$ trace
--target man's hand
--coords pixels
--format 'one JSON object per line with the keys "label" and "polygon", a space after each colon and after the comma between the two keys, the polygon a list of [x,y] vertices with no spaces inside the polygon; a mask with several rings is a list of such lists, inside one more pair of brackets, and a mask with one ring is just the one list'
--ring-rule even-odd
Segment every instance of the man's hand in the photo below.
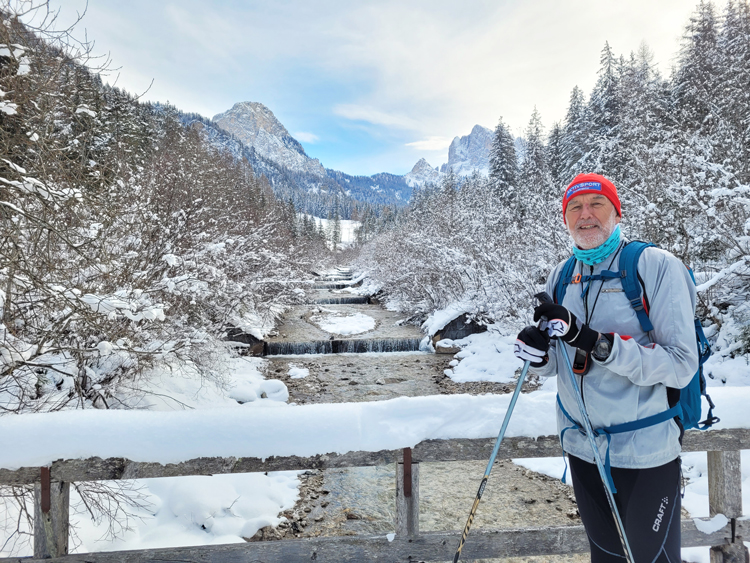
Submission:
{"label": "man's hand", "polygon": [[552,303],[543,303],[535,308],[534,317],[534,322],[544,318],[547,323],[543,323],[542,327],[550,337],[560,339],[575,347],[590,353],[594,346],[598,338],[598,332],[589,328],[586,324],[582,324],[579,329],[577,317],[566,308],[560,305]]}
{"label": "man's hand", "polygon": [[514,352],[515,356],[524,361],[529,361],[531,366],[538,368],[544,366],[549,361],[548,354],[550,338],[548,334],[533,325],[529,325],[522,330],[518,335],[514,347]]}

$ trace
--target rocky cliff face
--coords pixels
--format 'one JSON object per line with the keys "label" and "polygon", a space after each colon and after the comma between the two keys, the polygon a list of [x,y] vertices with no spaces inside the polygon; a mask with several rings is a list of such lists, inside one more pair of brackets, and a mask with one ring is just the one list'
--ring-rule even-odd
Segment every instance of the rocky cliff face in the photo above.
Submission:
{"label": "rocky cliff face", "polygon": [[432,168],[424,158],[417,162],[411,171],[404,176],[407,184],[411,187],[421,186],[428,182],[437,183],[443,175],[452,170],[457,176],[468,176],[477,171],[486,177],[489,173],[489,157],[494,133],[489,129],[476,124],[470,134],[462,137],[455,137],[450,145],[448,162],[437,168]]}
{"label": "rocky cliff face", "polygon": [[253,147],[260,155],[286,167],[294,172],[303,172],[322,177],[326,177],[326,171],[317,158],[313,159],[307,156],[301,144],[291,136],[284,126],[280,123],[272,112],[263,104],[255,102],[241,102],[236,104],[229,110],[213,117],[213,121],[217,126],[233,135],[248,147]]}
{"label": "rocky cliff face", "polygon": [[440,179],[440,173],[437,168],[433,168],[423,157],[415,165],[410,172],[405,175],[404,178],[407,184],[411,187],[421,186],[428,182],[435,183]]}
{"label": "rocky cliff face", "polygon": [[440,172],[447,173],[450,169],[456,174],[462,176],[470,175],[476,170],[487,176],[489,172],[489,157],[494,133],[489,129],[476,124],[470,134],[462,137],[455,137],[450,146],[448,163],[441,165]]}

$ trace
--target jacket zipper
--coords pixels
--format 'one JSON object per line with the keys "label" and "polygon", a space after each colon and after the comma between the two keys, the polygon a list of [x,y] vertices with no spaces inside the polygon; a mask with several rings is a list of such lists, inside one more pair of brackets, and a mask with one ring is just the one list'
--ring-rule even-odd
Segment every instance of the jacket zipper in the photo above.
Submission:
{"label": "jacket zipper", "polygon": [[[589,318],[588,303],[589,295],[590,291],[586,291],[586,293],[583,300],[585,316],[585,323],[588,324]],[[581,397],[584,408],[586,404],[584,390],[584,375],[580,375],[580,381]],[[589,265],[590,270],[589,275],[593,276],[594,272],[594,265]],[[591,281],[589,281],[589,290],[590,288]],[[590,358],[587,358],[587,361],[590,361]],[[583,264],[582,267],[583,270]]]}

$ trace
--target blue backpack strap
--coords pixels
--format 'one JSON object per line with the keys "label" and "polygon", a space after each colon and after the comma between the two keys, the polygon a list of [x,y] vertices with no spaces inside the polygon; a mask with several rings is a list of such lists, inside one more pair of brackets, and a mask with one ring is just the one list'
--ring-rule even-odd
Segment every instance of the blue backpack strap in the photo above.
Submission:
{"label": "blue backpack strap", "polygon": [[682,408],[679,401],[674,407],[662,412],[642,419],[615,425],[600,429],[602,431],[609,434],[614,434],[634,431],[668,421],[677,416],[682,416]]}
{"label": "blue backpack strap", "polygon": [[637,270],[637,266],[640,256],[645,249],[656,245],[639,241],[635,241],[626,245],[622,250],[619,261],[619,266],[621,274],[621,281],[625,294],[629,301],[637,316],[642,328],[646,332],[652,332],[654,328],[643,305],[641,285],[638,279]]}
{"label": "blue backpack strap", "polygon": [[[568,467],[566,457],[565,459],[564,438],[566,431],[575,429],[585,435],[586,433],[585,429],[567,412],[562,403],[558,393],[556,399],[559,408],[562,413],[572,424],[563,429],[560,436],[561,446],[563,450],[563,458],[565,463],[565,467],[562,479],[562,483],[566,483],[566,476]],[[617,491],[611,474],[610,451],[611,438],[610,434],[605,432],[604,434],[607,441],[605,460],[605,473],[607,480],[607,486],[612,493],[616,495]],[[600,435],[599,431],[592,429],[594,437],[598,437]]]}
{"label": "blue backpack strap", "polygon": [[565,263],[562,268],[559,276],[556,282],[553,294],[553,301],[558,304],[561,304],[564,298],[568,286],[571,282],[576,263],[576,259],[575,256],[571,256]]}
{"label": "blue backpack strap", "polygon": [[[699,366],[702,366],[708,359],[711,355],[712,352],[708,341],[704,333],[702,325],[699,318],[696,316],[694,320],[696,336],[698,345],[699,359]],[[686,265],[686,267],[694,284],[697,285],[692,268]],[[703,388],[701,393],[705,394]]]}

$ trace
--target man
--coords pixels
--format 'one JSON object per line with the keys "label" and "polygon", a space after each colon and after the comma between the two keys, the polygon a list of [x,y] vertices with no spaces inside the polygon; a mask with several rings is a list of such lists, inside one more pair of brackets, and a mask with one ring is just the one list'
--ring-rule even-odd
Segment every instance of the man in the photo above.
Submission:
{"label": "man", "polygon": [[[698,368],[694,323],[695,287],[685,266],[670,253],[653,247],[646,248],[638,261],[638,270],[653,331],[645,333],[634,310],[623,291],[620,279],[586,279],[605,270],[619,271],[619,256],[627,242],[620,233],[621,206],[614,183],[597,174],[581,174],[568,186],[563,197],[563,218],[571,237],[576,261],[574,275],[561,303],[542,304],[535,309],[534,320],[548,319],[541,329],[531,324],[518,333],[515,356],[531,362],[532,370],[540,376],[558,376],[557,420],[563,448],[568,457],[578,508],[590,542],[592,562],[624,562],[624,553],[588,439],[581,429],[579,409],[561,347],[566,345],[570,359],[577,358],[576,376],[603,461],[609,459],[617,506],[636,563],[680,563],[680,449],[682,430],[679,420],[673,418],[635,430],[608,435],[596,430],[644,419],[665,412],[679,400],[679,390],[688,384]],[[563,262],[553,270],[546,283],[547,294],[553,295]]]}

